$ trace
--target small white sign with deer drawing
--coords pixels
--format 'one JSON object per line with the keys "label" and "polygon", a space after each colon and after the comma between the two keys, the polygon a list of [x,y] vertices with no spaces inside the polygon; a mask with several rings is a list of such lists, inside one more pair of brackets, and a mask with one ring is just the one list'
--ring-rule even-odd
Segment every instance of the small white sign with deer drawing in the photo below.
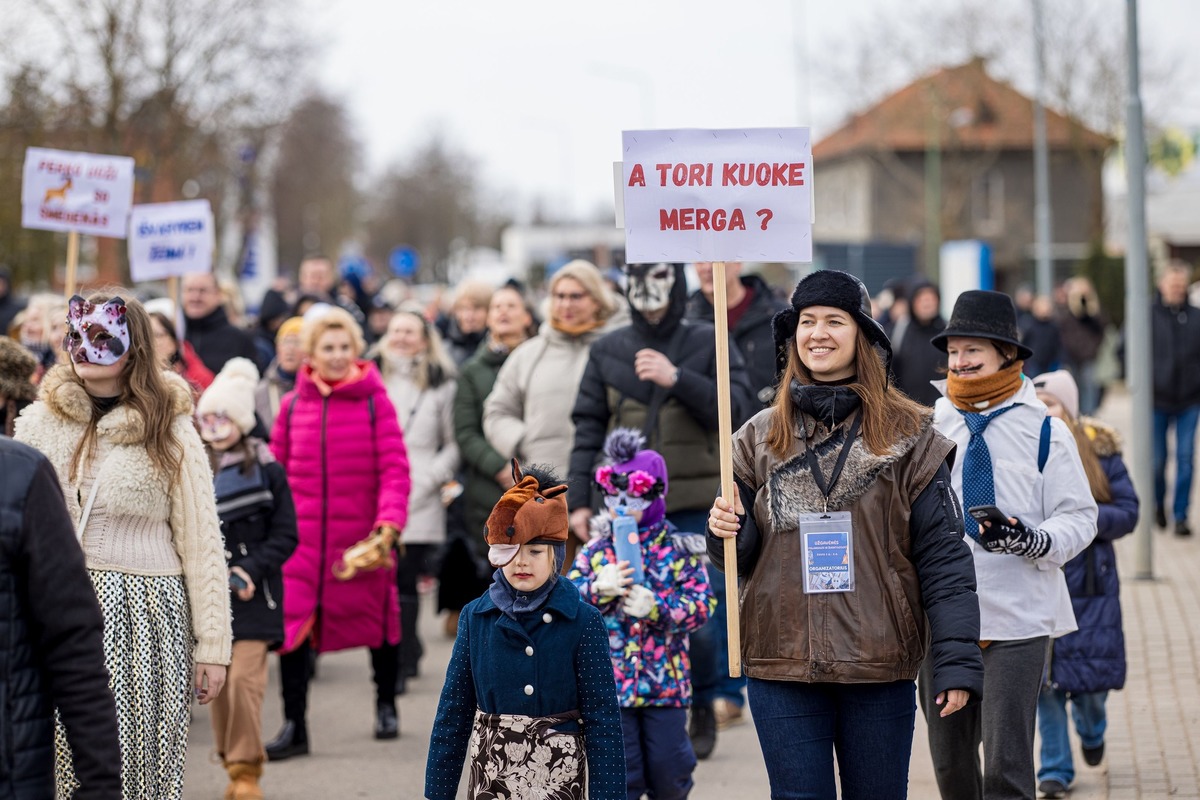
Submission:
{"label": "small white sign with deer drawing", "polygon": [[115,238],[126,238],[132,200],[134,176],[134,159],[129,157],[102,155],[30,147],[26,150],[22,191],[22,227],[45,230],[70,231]]}

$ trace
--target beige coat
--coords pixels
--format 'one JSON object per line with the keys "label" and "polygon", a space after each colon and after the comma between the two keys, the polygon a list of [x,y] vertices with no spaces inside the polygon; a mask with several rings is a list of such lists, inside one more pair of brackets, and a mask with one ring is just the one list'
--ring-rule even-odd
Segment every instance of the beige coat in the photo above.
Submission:
{"label": "beige coat", "polygon": [[400,540],[409,544],[442,543],[446,537],[446,512],[440,496],[442,486],[452,480],[460,464],[460,456],[454,433],[453,404],[456,382],[448,378],[440,386],[419,390],[412,377],[412,361],[384,357],[383,375],[389,396],[395,406],[409,460],[411,484],[407,523]]}
{"label": "beige coat", "polygon": [[[163,372],[171,393],[175,416],[171,430],[184,451],[179,476],[173,479],[158,470],[151,461],[144,445],[144,418],[130,406],[121,405],[102,417],[97,424],[97,451],[102,482],[97,494],[96,507],[104,506],[107,518],[128,520],[125,530],[153,530],[165,522],[169,526],[174,553],[161,554],[153,541],[140,542],[135,534],[124,533],[119,522],[97,534],[125,541],[102,543],[105,563],[95,563],[97,548],[89,543],[86,549],[89,567],[140,574],[183,574],[191,609],[193,631],[197,643],[193,656],[196,663],[229,665],[232,643],[229,588],[223,542],[208,458],[192,420],[192,396],[184,379],[171,372]],[[17,421],[16,438],[43,452],[55,466],[72,519],[78,524],[87,494],[69,481],[69,464],[77,443],[91,422],[91,402],[83,387],[70,378],[71,367],[65,364],[50,370],[42,381],[40,399],[27,408]]]}
{"label": "beige coat", "polygon": [[485,435],[492,447],[507,459],[517,457],[523,465],[541,464],[553,467],[559,476],[566,479],[574,438],[572,413],[579,385],[587,363],[591,344],[613,328],[610,324],[577,337],[568,336],[544,322],[538,335],[517,347],[501,367],[495,385],[484,406],[483,426]]}

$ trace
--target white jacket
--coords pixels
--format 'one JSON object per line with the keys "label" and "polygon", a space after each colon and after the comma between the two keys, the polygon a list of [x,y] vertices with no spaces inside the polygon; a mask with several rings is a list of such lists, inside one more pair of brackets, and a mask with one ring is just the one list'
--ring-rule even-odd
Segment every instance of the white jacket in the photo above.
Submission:
{"label": "white jacket", "polygon": [[[970,535],[965,538],[974,555],[980,608],[981,640],[1019,640],[1042,636],[1058,637],[1077,629],[1062,566],[1087,547],[1097,533],[1097,508],[1081,463],[1073,435],[1061,420],[1051,419],[1051,446],[1043,472],[1037,470],[1041,430],[1046,411],[1029,379],[1025,378],[1015,396],[988,410],[990,414],[1013,404],[1021,405],[988,425],[984,435],[992,460],[997,507],[1008,516],[1015,517],[1030,528],[1038,528],[1050,535],[1051,545],[1046,555],[1033,561],[1022,556],[987,552]],[[935,404],[935,425],[938,431],[959,445],[952,470],[952,483],[959,500],[962,496],[962,467],[971,434],[962,415],[944,395]],[[933,383],[945,395],[945,380]],[[977,524],[968,516],[965,524]]]}

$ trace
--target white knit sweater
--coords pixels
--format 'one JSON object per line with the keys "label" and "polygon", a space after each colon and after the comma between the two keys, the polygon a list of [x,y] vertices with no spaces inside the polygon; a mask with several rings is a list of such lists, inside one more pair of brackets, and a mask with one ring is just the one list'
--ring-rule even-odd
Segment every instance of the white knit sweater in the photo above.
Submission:
{"label": "white knit sweater", "polygon": [[210,467],[202,444],[191,419],[192,401],[186,382],[174,373],[163,373],[171,389],[175,415],[171,430],[184,451],[179,477],[173,481],[153,466],[144,444],[144,419],[132,408],[121,404],[98,420],[96,453],[74,484],[68,478],[71,457],[91,418],[91,402],[83,388],[70,377],[70,365],[55,367],[43,379],[38,401],[27,408],[17,421],[16,438],[44,452],[57,470],[70,513],[78,526],[94,477],[102,481],[82,541],[89,568],[145,575],[183,575],[189,599],[196,645],[194,656],[196,663],[228,665],[231,657],[230,594]]}

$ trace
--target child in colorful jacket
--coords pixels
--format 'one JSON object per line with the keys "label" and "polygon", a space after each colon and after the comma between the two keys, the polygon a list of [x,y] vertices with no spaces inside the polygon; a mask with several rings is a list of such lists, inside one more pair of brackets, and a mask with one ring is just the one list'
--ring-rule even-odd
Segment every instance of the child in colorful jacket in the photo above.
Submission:
{"label": "child in colorful jacket", "polygon": [[602,524],[601,533],[584,547],[568,576],[586,600],[599,608],[604,618],[622,714],[629,798],[646,793],[660,800],[688,797],[696,761],[687,732],[686,717],[691,698],[691,675],[687,633],[702,626],[717,605],[698,554],[704,550],[704,536],[680,532],[664,518],[668,479],[665,461],[657,451],[641,449],[645,438],[634,430],[619,428],[610,433],[603,448],[609,464],[597,469],[594,480],[603,492],[609,518],[620,510],[637,520],[644,581],[633,585],[630,563],[617,559],[612,532]]}

